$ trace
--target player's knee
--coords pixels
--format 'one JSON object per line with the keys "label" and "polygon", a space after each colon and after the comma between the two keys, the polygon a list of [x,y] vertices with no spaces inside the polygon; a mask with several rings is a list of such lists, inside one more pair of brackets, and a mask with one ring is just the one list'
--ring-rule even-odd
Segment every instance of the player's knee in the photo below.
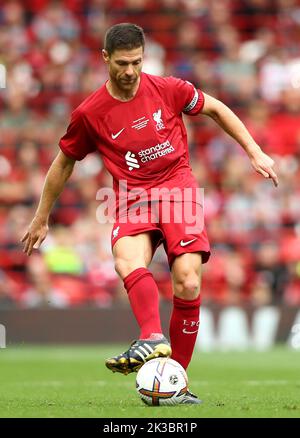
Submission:
{"label": "player's knee", "polygon": [[119,276],[123,279],[130,273],[130,262],[121,258],[116,258],[115,261],[115,270]]}
{"label": "player's knee", "polygon": [[177,280],[175,284],[175,288],[174,292],[177,297],[187,300],[194,300],[199,295],[200,289],[200,279],[195,273],[183,276],[178,280]]}
{"label": "player's knee", "polygon": [[137,259],[132,260],[119,257],[115,259],[115,270],[119,276],[123,279],[136,269],[143,266],[143,263],[138,261]]}

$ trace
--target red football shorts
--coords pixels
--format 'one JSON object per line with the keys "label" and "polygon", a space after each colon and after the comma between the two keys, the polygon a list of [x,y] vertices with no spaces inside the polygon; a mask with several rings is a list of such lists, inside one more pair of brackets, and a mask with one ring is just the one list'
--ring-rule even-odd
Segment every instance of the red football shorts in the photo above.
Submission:
{"label": "red football shorts", "polygon": [[203,211],[203,207],[198,203],[191,201],[178,202],[174,201],[155,201],[136,204],[128,211],[126,216],[118,217],[112,229],[111,240],[112,248],[119,239],[125,236],[131,236],[146,232],[151,232],[151,237],[153,249],[153,254],[160,244],[163,243],[167,255],[170,269],[175,258],[181,254],[198,252],[202,252],[202,262],[206,263],[210,256],[210,246],[204,224]]}

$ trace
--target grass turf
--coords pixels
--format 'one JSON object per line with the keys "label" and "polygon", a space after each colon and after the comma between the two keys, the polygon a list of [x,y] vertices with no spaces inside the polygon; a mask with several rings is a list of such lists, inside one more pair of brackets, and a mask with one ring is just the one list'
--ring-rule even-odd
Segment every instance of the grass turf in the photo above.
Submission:
{"label": "grass turf", "polygon": [[196,353],[188,371],[191,390],[204,400],[203,405],[167,407],[148,407],[142,404],[135,390],[135,373],[126,376],[108,371],[103,364],[105,358],[124,350],[124,346],[72,347],[46,347],[8,346],[8,348],[0,350],[0,417],[49,417],[148,418],[199,418],[212,417],[216,418],[227,417],[300,417],[300,352],[278,347],[270,352]]}

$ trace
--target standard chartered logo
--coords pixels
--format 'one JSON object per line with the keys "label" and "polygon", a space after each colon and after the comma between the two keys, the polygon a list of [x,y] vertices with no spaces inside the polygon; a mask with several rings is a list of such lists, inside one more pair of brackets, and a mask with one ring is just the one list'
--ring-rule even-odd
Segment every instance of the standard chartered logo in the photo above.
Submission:
{"label": "standard chartered logo", "polygon": [[[174,147],[170,144],[169,140],[149,148],[139,151],[138,154],[141,163],[144,163],[155,160],[166,155],[171,153],[175,151]],[[125,154],[126,163],[129,167],[130,172],[135,168],[139,168],[140,166],[137,159],[135,154],[130,151]]]}
{"label": "standard chartered logo", "polygon": [[145,163],[146,162],[151,161],[166,155],[175,151],[175,150],[168,140],[160,144],[158,144],[150,148],[145,149],[138,152],[139,157],[141,157],[141,162]]}
{"label": "standard chartered logo", "polygon": [[139,168],[138,160],[135,158],[135,154],[129,151],[125,154],[126,163],[128,166],[130,171],[131,171],[135,168]]}

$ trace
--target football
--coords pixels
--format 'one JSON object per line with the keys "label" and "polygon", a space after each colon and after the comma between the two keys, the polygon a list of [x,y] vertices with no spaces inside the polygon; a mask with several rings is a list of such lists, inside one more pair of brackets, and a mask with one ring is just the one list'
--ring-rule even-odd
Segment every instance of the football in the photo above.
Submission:
{"label": "football", "polygon": [[141,399],[145,404],[153,406],[176,405],[180,403],[188,388],[188,380],[187,375],[183,367],[179,363],[172,359],[168,358],[157,358],[145,363],[139,370],[136,377],[136,389]]}

